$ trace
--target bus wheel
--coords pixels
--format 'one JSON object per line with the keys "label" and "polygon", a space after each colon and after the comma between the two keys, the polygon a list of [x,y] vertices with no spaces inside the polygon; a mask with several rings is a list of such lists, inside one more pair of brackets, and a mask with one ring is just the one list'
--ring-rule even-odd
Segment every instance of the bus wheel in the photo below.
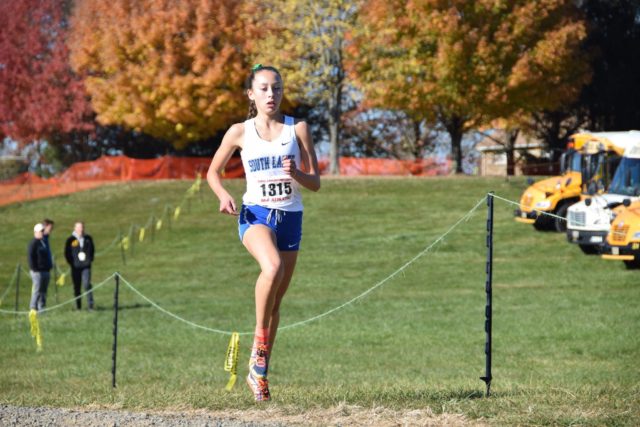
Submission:
{"label": "bus wheel", "polygon": [[637,256],[636,259],[632,260],[626,260],[622,261],[624,262],[627,269],[640,269],[640,258],[639,260]]}
{"label": "bus wheel", "polygon": [[587,245],[579,244],[579,246],[583,253],[587,255],[595,255],[599,253],[598,247],[594,245]]}
{"label": "bus wheel", "polygon": [[566,232],[567,224],[566,217],[569,203],[562,203],[558,208],[555,214],[563,219],[553,217],[554,227],[556,231],[562,233]]}
{"label": "bus wheel", "polygon": [[541,231],[549,231],[551,227],[550,220],[548,219],[552,218],[544,214],[539,214],[534,223],[533,222],[533,226],[536,230]]}

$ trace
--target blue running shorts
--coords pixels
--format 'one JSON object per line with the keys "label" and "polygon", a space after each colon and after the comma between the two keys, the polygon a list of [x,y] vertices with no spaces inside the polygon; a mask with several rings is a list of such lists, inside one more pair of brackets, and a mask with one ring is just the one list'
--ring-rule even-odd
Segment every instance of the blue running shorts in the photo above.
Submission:
{"label": "blue running shorts", "polygon": [[239,237],[242,242],[244,234],[251,225],[261,224],[270,228],[276,236],[277,246],[280,251],[299,251],[302,234],[302,211],[286,211],[266,208],[258,205],[242,205],[238,220]]}

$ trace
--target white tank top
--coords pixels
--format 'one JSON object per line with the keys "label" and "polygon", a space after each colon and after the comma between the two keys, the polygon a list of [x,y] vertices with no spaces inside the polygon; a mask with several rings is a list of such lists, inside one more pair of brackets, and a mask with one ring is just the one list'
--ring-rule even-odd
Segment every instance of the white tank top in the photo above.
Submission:
{"label": "white tank top", "polygon": [[254,118],[244,121],[244,138],[241,156],[246,177],[247,187],[243,199],[244,205],[259,205],[271,209],[277,209],[287,211],[303,211],[302,199],[298,182],[283,172],[282,160],[286,158],[293,158],[297,166],[301,164],[300,151],[295,133],[293,117],[285,116],[281,134],[274,141],[268,141],[260,138],[255,127]]}

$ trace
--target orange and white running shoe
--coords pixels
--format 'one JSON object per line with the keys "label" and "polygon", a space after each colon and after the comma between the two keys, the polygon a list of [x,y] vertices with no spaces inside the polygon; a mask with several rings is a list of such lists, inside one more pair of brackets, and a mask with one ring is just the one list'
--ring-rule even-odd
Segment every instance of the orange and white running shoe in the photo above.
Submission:
{"label": "orange and white running shoe", "polygon": [[265,377],[257,377],[253,375],[253,371],[250,371],[247,377],[247,383],[249,387],[253,393],[256,402],[266,401],[270,401],[270,394],[268,384],[268,379]]}
{"label": "orange and white running shoe", "polygon": [[268,363],[269,355],[267,346],[263,344],[258,344],[253,348],[249,362],[249,370],[253,373],[254,377],[259,378],[266,378],[268,370]]}
{"label": "orange and white running shoe", "polygon": [[253,350],[249,362],[249,373],[247,377],[247,383],[254,395],[256,401],[266,401],[270,400],[270,392],[269,392],[267,375],[268,369],[268,347],[265,345],[257,345]]}

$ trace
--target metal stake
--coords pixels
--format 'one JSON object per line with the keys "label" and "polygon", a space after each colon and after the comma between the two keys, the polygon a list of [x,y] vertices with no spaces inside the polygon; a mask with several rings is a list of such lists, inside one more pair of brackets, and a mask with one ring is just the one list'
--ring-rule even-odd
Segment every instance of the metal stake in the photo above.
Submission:
{"label": "metal stake", "polygon": [[113,332],[112,361],[112,388],[116,388],[116,369],[117,347],[118,326],[119,292],[119,273],[116,273],[115,277],[115,281],[116,285],[114,295],[114,309]]}
{"label": "metal stake", "polygon": [[486,365],[486,372],[484,377],[480,377],[486,384],[486,397],[490,396],[490,389],[492,378],[491,370],[492,332],[492,281],[493,259],[493,233],[494,193],[490,192],[487,196],[487,204],[488,208],[487,221],[487,233],[486,242],[487,250],[486,273],[486,282],[485,286],[486,296],[485,319],[485,323],[486,341],[485,345]]}

